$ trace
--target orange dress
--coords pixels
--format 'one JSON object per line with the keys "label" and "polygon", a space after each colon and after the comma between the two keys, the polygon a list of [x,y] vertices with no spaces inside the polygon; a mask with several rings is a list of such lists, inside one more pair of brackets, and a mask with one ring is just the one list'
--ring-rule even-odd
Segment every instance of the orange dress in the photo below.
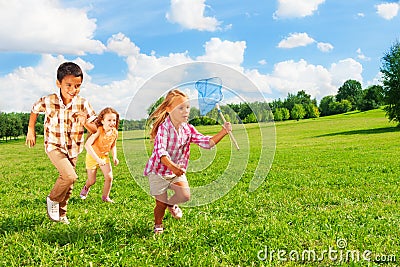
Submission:
{"label": "orange dress", "polygon": [[101,125],[99,128],[98,126],[99,135],[92,145],[93,148],[96,154],[100,157],[107,156],[109,152],[115,143],[117,139],[118,135],[118,131],[114,128],[112,129],[112,133],[110,134],[106,134],[103,127]]}

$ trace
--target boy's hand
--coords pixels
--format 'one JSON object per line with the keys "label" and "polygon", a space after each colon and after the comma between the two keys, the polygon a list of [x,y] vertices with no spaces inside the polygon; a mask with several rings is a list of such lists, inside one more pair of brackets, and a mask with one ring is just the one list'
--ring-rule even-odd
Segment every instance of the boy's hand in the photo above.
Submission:
{"label": "boy's hand", "polygon": [[81,111],[74,113],[73,117],[80,123],[83,125],[86,123],[87,116],[85,112]]}
{"label": "boy's hand", "polygon": [[227,133],[232,131],[232,126],[230,122],[225,122],[223,126],[223,127],[227,132]]}
{"label": "boy's hand", "polygon": [[25,144],[30,148],[35,146],[36,142],[36,134],[34,129],[33,131],[30,127],[28,130],[28,131]]}
{"label": "boy's hand", "polygon": [[119,160],[117,158],[113,158],[114,165],[117,166],[119,164]]}

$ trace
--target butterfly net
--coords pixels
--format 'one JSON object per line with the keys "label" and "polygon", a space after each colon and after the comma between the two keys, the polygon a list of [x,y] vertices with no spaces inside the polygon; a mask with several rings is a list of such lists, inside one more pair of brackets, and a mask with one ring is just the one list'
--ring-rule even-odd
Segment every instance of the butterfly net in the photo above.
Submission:
{"label": "butterfly net", "polygon": [[217,103],[221,101],[223,97],[221,89],[222,89],[222,80],[218,77],[213,77],[211,78],[203,79],[199,80],[195,83],[195,87],[198,92],[198,101],[199,105],[200,113],[203,117],[205,115],[213,109]]}

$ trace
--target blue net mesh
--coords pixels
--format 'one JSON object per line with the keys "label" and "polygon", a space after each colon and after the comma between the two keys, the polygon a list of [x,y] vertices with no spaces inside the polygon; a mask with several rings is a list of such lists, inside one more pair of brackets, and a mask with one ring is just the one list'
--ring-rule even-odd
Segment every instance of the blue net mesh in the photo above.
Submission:
{"label": "blue net mesh", "polygon": [[221,89],[222,87],[222,80],[218,77],[213,77],[211,78],[198,80],[195,84],[195,88],[197,89],[198,93],[198,98],[200,113],[203,117],[205,115],[213,109],[217,103],[221,101],[223,97]]}

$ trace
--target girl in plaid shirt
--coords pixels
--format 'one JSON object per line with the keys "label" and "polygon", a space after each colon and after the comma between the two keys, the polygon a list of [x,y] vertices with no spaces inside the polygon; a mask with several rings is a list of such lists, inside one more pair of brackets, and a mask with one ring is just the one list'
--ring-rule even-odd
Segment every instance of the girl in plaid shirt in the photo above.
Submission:
{"label": "girl in plaid shirt", "polygon": [[[183,213],[177,204],[187,202],[190,197],[190,188],[185,174],[188,163],[190,151],[190,144],[194,143],[203,148],[210,149],[220,141],[232,128],[229,122],[224,123],[223,127],[220,132],[213,136],[205,136],[197,131],[194,126],[188,123],[190,108],[190,103],[187,95],[177,89],[169,91],[164,100],[156,110],[151,115],[149,120],[153,122],[150,136],[154,143],[154,148],[151,156],[147,163],[143,174],[148,177],[150,186],[150,194],[155,197],[156,203],[154,210],[154,233],[159,234],[163,232],[164,228],[162,222],[167,207],[171,215],[176,219],[180,219]],[[168,198],[167,189],[173,190],[175,194]]]}

